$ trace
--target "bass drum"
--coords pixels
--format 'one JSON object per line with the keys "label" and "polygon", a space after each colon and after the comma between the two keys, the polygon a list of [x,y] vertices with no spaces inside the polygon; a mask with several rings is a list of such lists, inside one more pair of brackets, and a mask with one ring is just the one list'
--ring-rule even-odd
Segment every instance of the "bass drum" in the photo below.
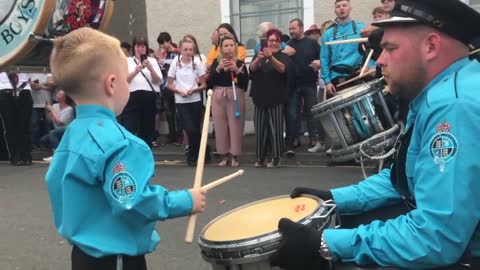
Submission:
{"label": "bass drum", "polygon": [[107,29],[113,10],[113,0],[0,0],[0,70],[4,71],[29,72],[49,72],[49,59],[52,48],[52,44],[48,41],[56,37],[61,36],[81,27],[90,27],[103,31]]}

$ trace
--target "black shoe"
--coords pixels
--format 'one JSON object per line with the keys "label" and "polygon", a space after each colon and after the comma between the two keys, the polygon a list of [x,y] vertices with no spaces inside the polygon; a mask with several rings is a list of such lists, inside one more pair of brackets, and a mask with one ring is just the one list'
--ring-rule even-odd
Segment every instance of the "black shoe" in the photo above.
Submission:
{"label": "black shoe", "polygon": [[24,161],[20,160],[21,161],[17,161],[11,162],[12,167],[13,166],[24,166],[26,165]]}

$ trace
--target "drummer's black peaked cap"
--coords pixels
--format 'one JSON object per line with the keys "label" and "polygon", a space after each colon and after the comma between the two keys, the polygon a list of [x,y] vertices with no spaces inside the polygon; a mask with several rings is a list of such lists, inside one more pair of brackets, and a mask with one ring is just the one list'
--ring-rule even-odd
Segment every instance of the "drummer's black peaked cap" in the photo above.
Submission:
{"label": "drummer's black peaked cap", "polygon": [[407,24],[412,23],[420,23],[429,25],[437,29],[466,44],[471,44],[472,40],[480,38],[480,13],[475,10],[466,4],[458,0],[396,0],[395,6],[391,13],[391,19],[384,20],[373,23],[373,25],[384,27],[390,24],[397,23]]}

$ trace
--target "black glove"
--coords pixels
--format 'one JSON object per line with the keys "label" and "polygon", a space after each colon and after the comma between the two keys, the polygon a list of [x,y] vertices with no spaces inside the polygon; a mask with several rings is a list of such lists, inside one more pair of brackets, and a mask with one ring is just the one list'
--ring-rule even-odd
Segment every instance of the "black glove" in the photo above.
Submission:
{"label": "black glove", "polygon": [[318,231],[311,227],[294,222],[289,219],[283,218],[279,221],[278,227],[279,231],[282,235],[282,239],[279,250],[271,257],[270,262],[272,266],[277,266],[287,270],[325,270],[329,269],[329,262],[322,257],[319,252],[321,243],[322,231]]}
{"label": "black glove", "polygon": [[376,61],[379,57],[381,54],[383,50],[381,46],[381,42],[383,38],[384,32],[383,28],[380,28],[373,31],[372,32],[368,38],[368,42],[371,49],[373,49],[374,53],[372,56],[372,59]]}
{"label": "black glove", "polygon": [[330,191],[328,190],[319,190],[310,188],[302,187],[297,187],[291,192],[290,196],[291,198],[295,198],[300,196],[302,194],[307,194],[315,196],[323,200],[333,200],[333,197]]}

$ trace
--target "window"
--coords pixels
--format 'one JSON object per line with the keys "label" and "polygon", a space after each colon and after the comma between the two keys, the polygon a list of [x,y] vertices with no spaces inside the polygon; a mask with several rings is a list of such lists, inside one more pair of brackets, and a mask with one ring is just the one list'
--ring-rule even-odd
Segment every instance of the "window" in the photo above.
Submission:
{"label": "window", "polygon": [[294,18],[304,18],[304,0],[231,0],[230,5],[230,13],[231,23],[235,30],[241,42],[246,46],[250,54],[251,51],[259,41],[256,32],[257,25],[262,22],[270,21],[284,33],[288,34],[288,22]]}

